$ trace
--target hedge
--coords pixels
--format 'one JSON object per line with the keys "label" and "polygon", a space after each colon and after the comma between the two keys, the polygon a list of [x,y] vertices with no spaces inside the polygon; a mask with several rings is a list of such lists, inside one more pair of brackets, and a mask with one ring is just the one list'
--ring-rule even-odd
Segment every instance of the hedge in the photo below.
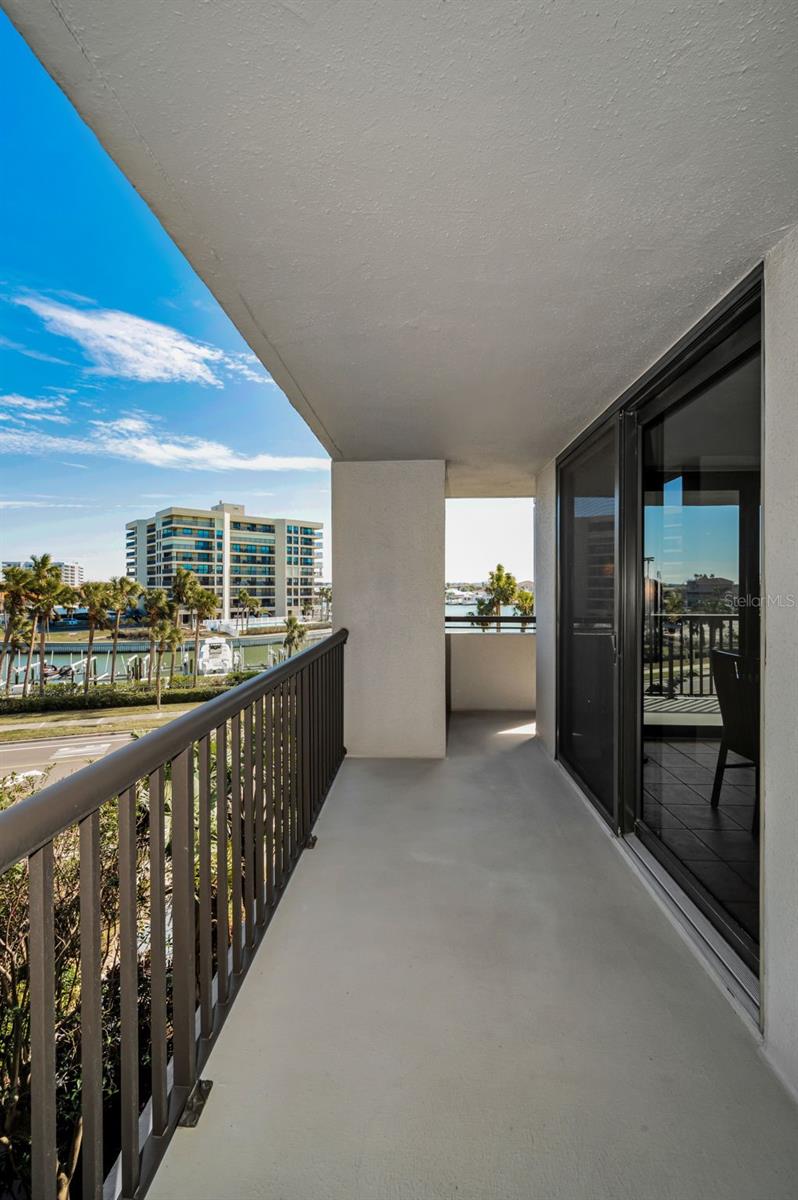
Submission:
{"label": "hedge", "polygon": [[[92,688],[85,695],[82,690],[73,690],[67,685],[46,689],[43,696],[35,689],[26,697],[0,697],[0,715],[11,715],[47,712],[66,712],[80,710],[153,705],[157,703],[155,690],[145,685],[141,687],[113,688],[109,686]],[[226,690],[230,685],[225,681],[221,686],[163,689],[160,702],[165,705],[187,703],[206,700]]]}

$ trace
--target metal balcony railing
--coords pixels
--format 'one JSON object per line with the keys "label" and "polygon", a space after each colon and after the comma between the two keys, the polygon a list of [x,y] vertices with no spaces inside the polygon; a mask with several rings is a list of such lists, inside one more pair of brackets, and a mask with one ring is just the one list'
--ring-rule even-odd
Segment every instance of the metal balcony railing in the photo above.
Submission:
{"label": "metal balcony railing", "polygon": [[[0,877],[27,882],[27,902],[14,919],[21,922],[26,961],[18,963],[21,1009],[16,1031],[27,1066],[19,1078],[29,1082],[30,1154],[22,1153],[20,1192],[41,1199],[69,1194],[70,1179],[83,1179],[77,1191],[84,1198],[143,1195],[177,1123],[193,1124],[207,1089],[200,1072],[297,861],[312,839],[312,827],[343,757],[343,649],[348,633],[343,629],[317,645],[0,813]],[[20,1094],[2,1097],[5,1110],[29,1102]]]}
{"label": "metal balcony railing", "polygon": [[675,697],[708,697],[716,695],[711,669],[711,651],[715,649],[736,652],[740,650],[740,622],[738,613],[689,613],[671,614],[656,612],[645,616],[643,635],[643,669],[645,695]]}

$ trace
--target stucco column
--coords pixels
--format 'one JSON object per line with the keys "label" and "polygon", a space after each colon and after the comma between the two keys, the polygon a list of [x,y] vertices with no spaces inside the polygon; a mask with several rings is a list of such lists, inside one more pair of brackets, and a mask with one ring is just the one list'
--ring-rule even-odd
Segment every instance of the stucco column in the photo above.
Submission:
{"label": "stucco column", "polygon": [[334,462],[332,468],[332,526],[333,614],[336,627],[347,627],[351,635],[345,651],[345,742],[349,754],[358,757],[444,757],[446,736],[444,600],[445,498],[445,463],[438,461]]}
{"label": "stucco column", "polygon": [[798,229],[794,229],[765,259],[764,332],[763,595],[763,688],[762,801],[763,1005],[766,1048],[772,1063],[798,1096],[798,534],[798,298]]}

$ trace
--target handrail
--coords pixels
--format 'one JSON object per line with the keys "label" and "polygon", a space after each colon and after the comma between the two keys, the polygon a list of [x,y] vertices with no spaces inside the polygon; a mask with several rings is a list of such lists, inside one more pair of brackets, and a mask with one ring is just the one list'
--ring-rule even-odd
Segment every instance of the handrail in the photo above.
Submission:
{"label": "handrail", "polygon": [[197,708],[176,718],[160,728],[16,803],[0,813],[0,874],[94,811],[98,803],[125,790],[182,751],[186,745],[207,735],[224,722],[334,647],[347,642],[348,630],[341,629],[326,639],[227,691],[204,702]]}

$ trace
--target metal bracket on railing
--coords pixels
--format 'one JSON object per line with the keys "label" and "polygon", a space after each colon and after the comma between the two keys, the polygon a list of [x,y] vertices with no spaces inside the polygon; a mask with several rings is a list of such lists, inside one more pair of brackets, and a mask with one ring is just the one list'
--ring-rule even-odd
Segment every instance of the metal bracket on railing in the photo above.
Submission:
{"label": "metal bracket on railing", "polygon": [[178,1122],[179,1127],[196,1127],[213,1084],[210,1079],[198,1079],[191,1091],[182,1114]]}

